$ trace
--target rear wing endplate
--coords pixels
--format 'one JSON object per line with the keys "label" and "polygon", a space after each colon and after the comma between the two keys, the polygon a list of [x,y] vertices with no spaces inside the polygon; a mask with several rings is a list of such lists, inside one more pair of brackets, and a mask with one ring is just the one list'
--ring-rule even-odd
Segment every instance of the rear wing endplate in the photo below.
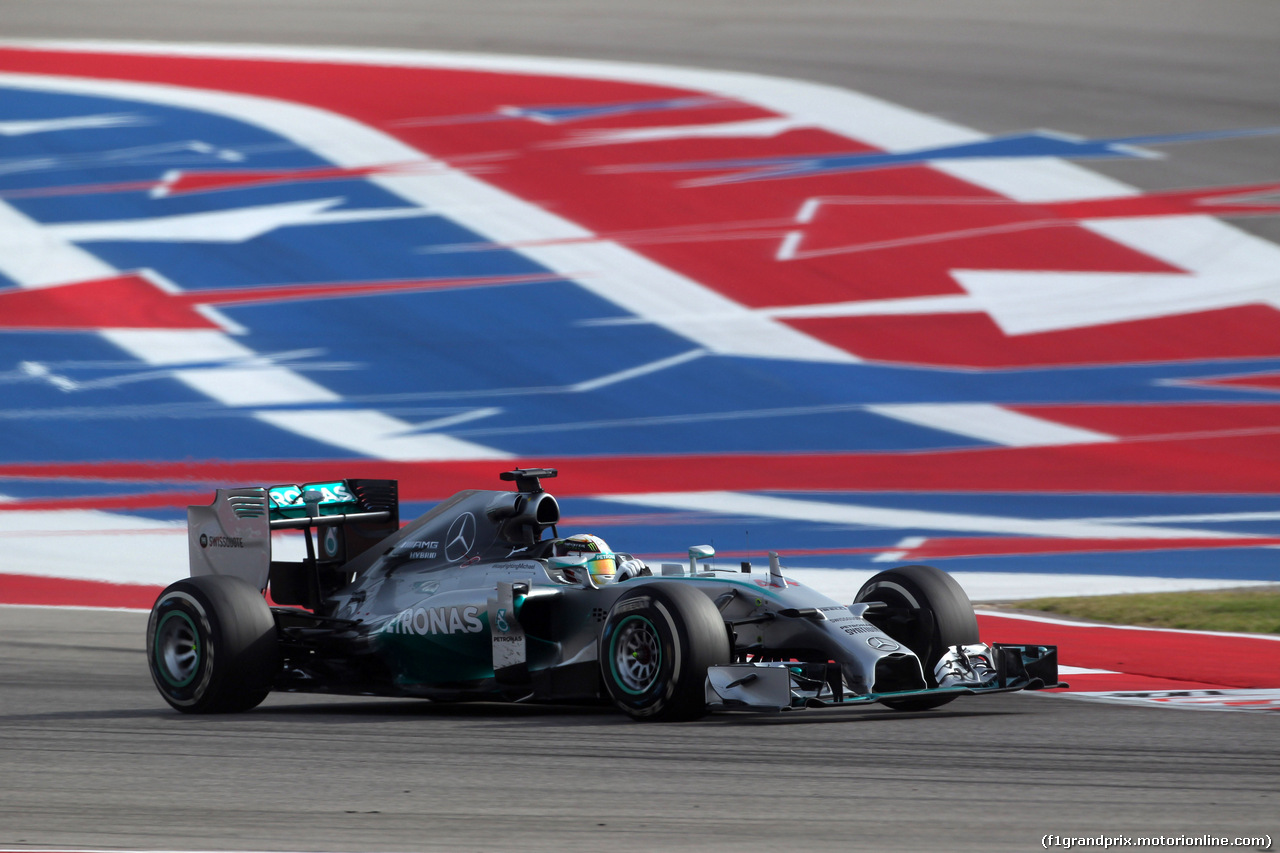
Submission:
{"label": "rear wing endplate", "polygon": [[[261,591],[266,589],[272,565],[272,530],[296,529],[305,531],[308,557],[300,566],[340,566],[399,529],[397,483],[393,480],[343,480],[296,485],[218,489],[212,505],[188,507],[189,558],[191,575],[219,574],[239,577]],[[312,540],[312,528],[323,529],[318,550]]]}

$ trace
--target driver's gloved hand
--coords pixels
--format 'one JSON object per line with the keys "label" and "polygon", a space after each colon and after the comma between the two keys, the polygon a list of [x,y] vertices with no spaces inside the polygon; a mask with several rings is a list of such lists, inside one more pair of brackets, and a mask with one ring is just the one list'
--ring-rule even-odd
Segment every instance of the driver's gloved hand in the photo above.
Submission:
{"label": "driver's gloved hand", "polygon": [[620,563],[616,570],[615,577],[615,582],[619,582],[627,580],[634,577],[643,576],[648,576],[652,574],[651,570],[642,561],[633,558],[624,561]]}

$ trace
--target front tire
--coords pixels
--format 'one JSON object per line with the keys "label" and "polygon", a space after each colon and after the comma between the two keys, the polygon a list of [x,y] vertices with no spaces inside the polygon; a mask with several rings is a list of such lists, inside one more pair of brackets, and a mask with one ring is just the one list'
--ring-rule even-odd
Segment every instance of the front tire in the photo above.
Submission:
{"label": "front tire", "polygon": [[[868,618],[893,639],[910,649],[920,660],[928,686],[937,687],[933,669],[949,647],[979,642],[979,631],[973,607],[966,593],[950,575],[931,566],[913,565],[881,572],[866,582],[856,596],[855,602],[882,602],[897,610],[915,610],[919,617],[909,620],[876,620],[873,613]],[[927,710],[951,702],[957,695],[949,694],[884,701],[885,705],[896,710]]]}
{"label": "front tire", "polygon": [[203,575],[175,582],[162,592],[152,609],[147,628],[147,656],[153,681],[164,699],[174,708],[185,713],[217,713],[245,711],[260,704],[269,692],[281,665],[273,615],[262,594],[240,578],[217,575]]}
{"label": "front tire", "polygon": [[695,588],[674,582],[646,584],[627,592],[614,603],[599,639],[599,658],[605,687],[614,704],[636,720],[674,721],[695,719],[706,714],[705,683],[707,668],[730,662],[731,648],[724,620],[712,601]]}

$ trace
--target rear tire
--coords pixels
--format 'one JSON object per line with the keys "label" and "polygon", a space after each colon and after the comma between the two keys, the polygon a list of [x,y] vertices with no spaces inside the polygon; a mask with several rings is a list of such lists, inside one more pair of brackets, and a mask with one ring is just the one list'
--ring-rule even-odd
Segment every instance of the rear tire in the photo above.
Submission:
{"label": "rear tire", "polygon": [[[882,602],[894,608],[911,608],[919,611],[920,618],[907,623],[873,621],[886,634],[909,649],[920,659],[927,684],[935,688],[934,668],[949,646],[979,643],[979,631],[973,607],[966,593],[950,575],[931,566],[913,565],[880,572],[865,583],[856,596],[855,602]],[[941,706],[956,698],[955,694],[884,701],[885,705],[896,710],[925,710]]]}
{"label": "rear tire", "polygon": [[711,600],[695,588],[675,582],[645,584],[629,591],[616,601],[607,618],[598,645],[602,676],[608,693],[615,705],[636,720],[672,721],[697,719],[706,713],[705,682],[708,667],[729,663],[731,654],[730,642],[723,618]]}
{"label": "rear tire", "polygon": [[147,628],[147,656],[153,681],[164,699],[174,708],[185,713],[217,713],[245,711],[260,704],[269,692],[281,665],[274,619],[262,594],[240,578],[217,575],[203,575],[175,582],[162,592],[152,609]]}

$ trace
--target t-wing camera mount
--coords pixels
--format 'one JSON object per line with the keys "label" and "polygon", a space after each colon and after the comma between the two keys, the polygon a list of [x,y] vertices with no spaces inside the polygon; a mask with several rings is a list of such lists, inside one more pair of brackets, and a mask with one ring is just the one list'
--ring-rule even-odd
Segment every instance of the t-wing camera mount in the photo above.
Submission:
{"label": "t-wing camera mount", "polygon": [[554,478],[559,474],[556,468],[542,468],[518,469],[500,473],[500,479],[504,481],[514,481],[518,492],[534,494],[544,491],[540,483],[540,478]]}

